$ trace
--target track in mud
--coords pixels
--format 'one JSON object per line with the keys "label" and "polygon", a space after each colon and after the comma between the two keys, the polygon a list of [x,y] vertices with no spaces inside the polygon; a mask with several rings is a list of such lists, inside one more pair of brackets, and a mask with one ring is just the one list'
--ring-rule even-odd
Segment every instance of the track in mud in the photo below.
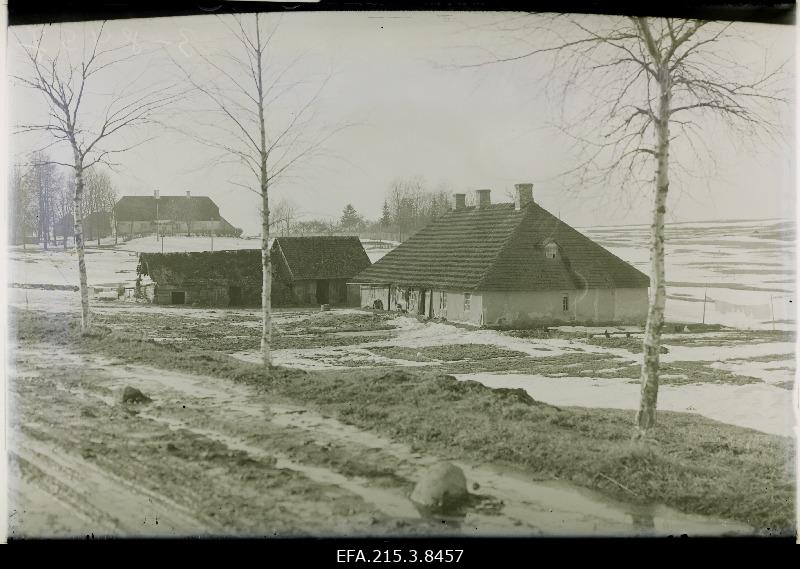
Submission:
{"label": "track in mud", "polygon": [[[11,445],[15,466],[10,535],[271,535],[436,534],[499,535],[676,533],[711,534],[748,529],[721,521],[682,515],[664,508],[621,505],[570,487],[532,481],[529,477],[485,465],[459,464],[481,492],[462,516],[432,519],[420,513],[407,498],[420,472],[441,457],[419,455],[404,446],[295,405],[268,400],[257,388],[220,379],[130,365],[93,356],[53,352],[48,346],[27,346],[17,352],[17,373],[12,385],[15,435]],[[118,405],[119,393],[127,384],[141,390],[154,400],[151,404],[135,407]]]}

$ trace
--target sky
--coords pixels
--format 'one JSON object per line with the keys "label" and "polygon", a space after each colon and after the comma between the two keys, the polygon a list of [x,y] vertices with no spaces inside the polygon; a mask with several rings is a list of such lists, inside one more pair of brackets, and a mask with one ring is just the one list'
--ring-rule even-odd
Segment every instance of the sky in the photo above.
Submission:
{"label": "sky", "polygon": [[[560,174],[577,161],[570,139],[554,128],[563,102],[553,97],[542,60],[528,58],[509,63],[472,67],[463,65],[523,52],[543,37],[537,20],[511,13],[350,13],[290,13],[268,23],[276,29],[268,55],[270,73],[286,68],[288,77],[299,84],[295,94],[271,111],[277,123],[324,84],[315,103],[311,133],[332,133],[318,153],[301,162],[271,189],[272,200],[289,199],[303,219],[320,218],[337,219],[348,202],[367,218],[377,218],[392,181],[421,175],[431,189],[441,187],[463,192],[490,187],[494,201],[507,201],[515,183],[533,182],[535,201],[577,227],[649,223],[648,193],[600,183],[569,189]],[[241,187],[249,181],[240,164],[218,160],[218,152],[196,140],[215,136],[213,119],[196,93],[186,93],[159,117],[159,123],[121,134],[119,144],[139,144],[133,149],[115,156],[113,178],[121,195],[182,195],[186,192],[213,197],[225,218],[249,233],[259,232],[259,196]],[[702,123],[713,162],[676,142],[675,154],[688,162],[696,177],[675,177],[671,186],[668,221],[684,221],[794,217],[793,105],[779,117],[789,131],[784,142],[755,142]],[[142,89],[180,81],[181,75],[174,61],[191,71],[201,84],[212,84],[218,76],[204,65],[199,53],[213,58],[236,47],[226,26],[215,15],[108,22],[104,34],[108,46],[124,45],[131,58],[98,74],[85,102],[86,118],[98,116],[110,93],[131,85]],[[735,59],[752,57],[756,64],[764,52],[770,63],[786,60],[794,54],[794,27],[738,22],[738,32],[750,39],[721,46]],[[63,51],[77,60],[83,39],[97,32],[97,22],[50,26],[46,32],[45,49]],[[47,111],[41,96],[12,81],[10,92],[10,125],[42,120]],[[19,42],[30,45],[39,28],[18,27],[9,30],[9,75],[30,75]],[[49,142],[43,134],[13,134],[10,139],[12,161]],[[592,85],[588,85],[572,105],[592,100]],[[54,158],[69,161],[68,148],[51,147]],[[604,16],[585,16],[587,25],[604,25]]]}

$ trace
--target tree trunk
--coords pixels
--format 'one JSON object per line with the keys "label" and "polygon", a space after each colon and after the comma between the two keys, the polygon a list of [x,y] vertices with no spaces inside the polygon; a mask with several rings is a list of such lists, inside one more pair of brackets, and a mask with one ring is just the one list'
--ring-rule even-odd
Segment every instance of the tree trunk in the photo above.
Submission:
{"label": "tree trunk", "polygon": [[641,390],[640,405],[636,418],[636,430],[634,438],[641,439],[646,437],[651,428],[655,426],[658,389],[658,380],[661,337],[664,321],[664,311],[666,297],[664,255],[664,227],[667,197],[669,188],[669,123],[671,96],[671,83],[668,70],[664,65],[659,71],[658,81],[660,90],[658,116],[655,122],[657,167],[656,172],[656,188],[653,204],[650,251],[651,257],[651,268],[650,299],[648,315],[643,344],[643,362],[641,370]]}
{"label": "tree trunk", "polygon": [[[267,369],[271,364],[271,263],[269,245],[269,205],[268,190],[266,182],[262,182],[262,326],[261,347],[263,364]],[[264,180],[267,174],[263,172]]]}
{"label": "tree trunk", "polygon": [[76,183],[73,204],[75,248],[77,252],[80,284],[81,306],[81,332],[87,332],[89,325],[89,310],[88,289],[84,249],[83,233],[82,204],[84,185],[82,159],[77,149],[74,149]]}
{"label": "tree trunk", "polygon": [[266,139],[266,129],[264,107],[264,94],[262,60],[264,47],[261,40],[259,15],[256,14],[256,45],[257,73],[256,82],[258,99],[257,105],[260,133],[260,189],[262,200],[262,329],[261,346],[263,365],[267,370],[271,365],[271,263],[269,245],[269,227],[270,217],[269,204],[268,155]]}

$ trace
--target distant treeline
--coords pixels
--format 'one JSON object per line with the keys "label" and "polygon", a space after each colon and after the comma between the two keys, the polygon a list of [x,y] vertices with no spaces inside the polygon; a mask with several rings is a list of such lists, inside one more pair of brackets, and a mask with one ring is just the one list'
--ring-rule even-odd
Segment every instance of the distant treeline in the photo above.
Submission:
{"label": "distant treeline", "polygon": [[[46,249],[51,245],[61,245],[65,247],[68,239],[74,236],[73,213],[75,182],[71,170],[57,164],[45,153],[38,152],[32,154],[27,162],[19,161],[12,165],[9,182],[9,237],[13,245],[25,245],[36,242]],[[117,193],[107,172],[95,167],[86,171],[83,205],[84,235],[87,240],[110,234],[110,221]]]}
{"label": "distant treeline", "polygon": [[289,200],[279,200],[271,212],[272,228],[273,234],[279,236],[330,235],[358,235],[363,238],[402,241],[426,225],[435,218],[449,210],[451,189],[443,184],[433,189],[429,188],[422,177],[398,179],[391,184],[386,193],[381,216],[377,219],[371,220],[360,214],[355,206],[351,203],[346,204],[339,219],[300,219],[302,214]]}

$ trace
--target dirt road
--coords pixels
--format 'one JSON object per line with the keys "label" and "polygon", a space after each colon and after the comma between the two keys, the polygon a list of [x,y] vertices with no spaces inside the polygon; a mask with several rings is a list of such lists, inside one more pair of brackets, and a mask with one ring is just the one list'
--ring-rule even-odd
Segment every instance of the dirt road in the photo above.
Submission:
{"label": "dirt road", "polygon": [[[464,469],[474,494],[471,509],[460,517],[432,518],[421,514],[407,498],[424,468],[446,457],[420,455],[403,446],[294,404],[272,399],[255,387],[212,377],[189,375],[69,352],[46,345],[26,345],[16,352],[16,373],[11,383],[12,435],[10,446],[12,460],[10,536],[96,535],[261,535],[498,534],[504,535],[673,533],[716,534],[727,531],[749,532],[746,527],[724,521],[688,516],[657,506],[641,507],[613,502],[589,492],[550,482],[538,482],[520,472],[510,472],[492,465],[457,463]],[[119,398],[125,385],[135,387],[153,399],[149,404],[122,405]]]}

